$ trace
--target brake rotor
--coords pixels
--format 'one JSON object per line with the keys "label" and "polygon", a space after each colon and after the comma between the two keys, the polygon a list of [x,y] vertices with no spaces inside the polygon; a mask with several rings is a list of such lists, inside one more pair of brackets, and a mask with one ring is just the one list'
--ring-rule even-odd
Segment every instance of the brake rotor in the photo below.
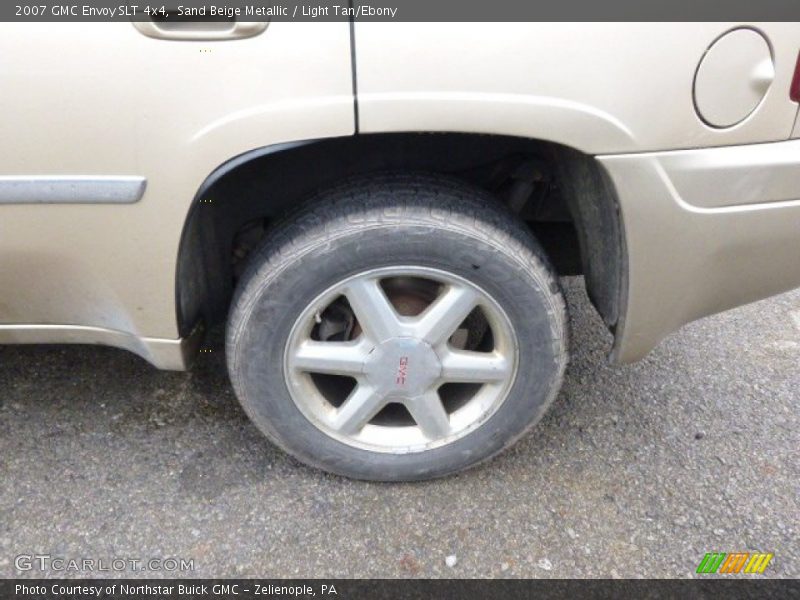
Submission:
{"label": "brake rotor", "polygon": [[[420,314],[437,299],[441,291],[441,285],[432,281],[407,277],[395,277],[384,281],[382,285],[385,293],[399,315],[413,317]],[[321,316],[318,332],[319,338],[326,341],[335,339],[344,340],[352,340],[358,338],[361,333],[361,328],[347,302],[340,299],[330,305]],[[450,341],[451,345],[460,349],[474,350],[481,343],[489,327],[487,322],[480,310],[475,310],[467,318],[462,327],[455,332]]]}

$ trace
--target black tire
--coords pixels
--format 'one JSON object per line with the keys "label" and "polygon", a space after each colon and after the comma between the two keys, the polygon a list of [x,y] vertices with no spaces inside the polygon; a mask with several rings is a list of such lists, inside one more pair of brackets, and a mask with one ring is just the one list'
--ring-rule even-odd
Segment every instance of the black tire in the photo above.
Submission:
{"label": "black tire", "polygon": [[[274,443],[303,462],[334,473],[359,479],[393,481],[419,480],[449,475],[484,461],[511,445],[540,419],[559,391],[567,359],[565,304],[556,277],[540,247],[523,223],[485,192],[448,178],[425,175],[388,175],[352,181],[312,199],[288,219],[276,225],[253,254],[237,288],[228,322],[226,349],[230,376],[241,405],[260,430]],[[361,271],[399,264],[412,264],[444,270],[479,285],[502,307],[514,328],[518,344],[518,368],[508,396],[497,411],[476,430],[444,446],[407,454],[390,454],[353,447],[325,434],[303,415],[291,397],[284,378],[284,354],[290,331],[302,310],[329,286]]]}

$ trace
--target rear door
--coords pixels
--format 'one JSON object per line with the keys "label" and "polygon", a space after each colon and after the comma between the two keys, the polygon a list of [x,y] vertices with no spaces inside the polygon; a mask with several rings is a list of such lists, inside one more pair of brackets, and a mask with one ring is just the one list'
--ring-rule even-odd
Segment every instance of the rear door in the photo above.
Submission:
{"label": "rear door", "polygon": [[246,36],[228,36],[216,25],[137,26],[129,21],[108,23],[0,23],[0,202],[0,328],[0,341],[24,341],[21,324],[52,324],[54,342],[66,326],[102,328],[147,337],[176,339],[175,266],[181,231],[194,196],[204,179],[220,164],[248,150],[282,142],[351,134],[355,132],[349,23],[279,23],[245,28]]}

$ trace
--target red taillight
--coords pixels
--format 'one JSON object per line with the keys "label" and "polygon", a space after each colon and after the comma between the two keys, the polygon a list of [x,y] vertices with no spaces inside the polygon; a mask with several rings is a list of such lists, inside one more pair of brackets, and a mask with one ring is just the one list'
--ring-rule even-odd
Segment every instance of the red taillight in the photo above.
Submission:
{"label": "red taillight", "polygon": [[790,89],[790,97],[792,101],[800,103],[800,54],[798,54],[798,58],[796,64],[793,78]]}

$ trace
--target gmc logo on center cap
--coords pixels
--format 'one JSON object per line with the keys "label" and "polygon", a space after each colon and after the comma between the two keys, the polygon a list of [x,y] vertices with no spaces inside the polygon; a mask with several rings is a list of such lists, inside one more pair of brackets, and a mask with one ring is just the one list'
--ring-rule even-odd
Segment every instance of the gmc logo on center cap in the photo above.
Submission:
{"label": "gmc logo on center cap", "polygon": [[396,375],[396,385],[405,385],[408,372],[408,357],[403,355],[400,359]]}

